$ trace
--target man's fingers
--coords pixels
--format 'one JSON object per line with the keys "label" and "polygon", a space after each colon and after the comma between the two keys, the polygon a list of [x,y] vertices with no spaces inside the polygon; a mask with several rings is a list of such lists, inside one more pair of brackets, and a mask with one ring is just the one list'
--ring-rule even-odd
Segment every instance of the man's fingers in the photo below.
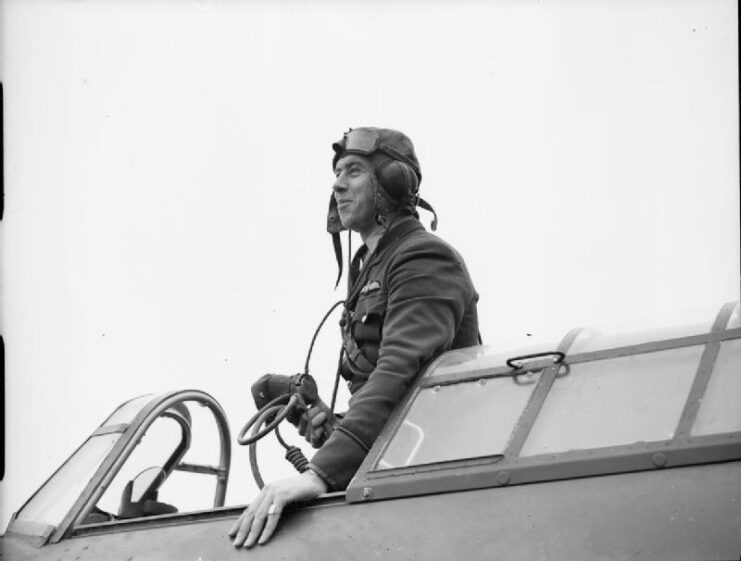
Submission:
{"label": "man's fingers", "polygon": [[282,512],[282,506],[280,506],[275,502],[268,510],[266,524],[259,538],[259,544],[262,545],[268,541],[274,532],[280,519]]}
{"label": "man's fingers", "polygon": [[253,519],[252,524],[246,539],[243,545],[244,548],[250,548],[255,545],[264,525],[266,516],[260,517],[257,516]]}
{"label": "man's fingers", "polygon": [[272,501],[269,503],[263,503],[257,510],[253,519],[250,530],[244,545],[245,548],[250,548],[255,545],[260,537],[266,524],[270,518],[276,518],[277,506],[276,507]]}
{"label": "man's fingers", "polygon": [[236,522],[235,520],[235,522],[228,532],[228,536],[233,539],[239,528],[240,520],[241,522],[241,515]]}
{"label": "man's fingers", "polygon": [[303,436],[306,434],[308,422],[306,414],[302,414],[299,420],[298,427],[298,431],[301,436]]}
{"label": "man's fingers", "polygon": [[250,510],[246,509],[235,524],[230,531],[230,536],[234,536],[234,540],[233,545],[236,547],[240,547],[244,542],[252,526],[254,517]]}
{"label": "man's fingers", "polygon": [[248,514],[248,508],[246,508],[235,522],[230,529],[228,534],[230,537],[234,537],[238,531],[243,520]]}
{"label": "man's fingers", "polygon": [[325,440],[324,435],[324,427],[320,427],[314,429],[311,433],[311,444],[315,449],[321,446]]}
{"label": "man's fingers", "polygon": [[327,418],[327,416],[325,412],[322,411],[317,414],[311,419],[311,424],[315,427],[317,427],[324,424]]}

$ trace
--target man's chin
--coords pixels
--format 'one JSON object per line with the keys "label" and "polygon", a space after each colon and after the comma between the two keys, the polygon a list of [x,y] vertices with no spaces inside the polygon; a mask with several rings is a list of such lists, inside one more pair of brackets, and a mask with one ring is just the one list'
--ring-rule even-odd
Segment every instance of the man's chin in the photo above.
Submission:
{"label": "man's chin", "polygon": [[352,229],[352,226],[353,222],[351,216],[345,214],[343,217],[343,213],[340,211],[338,212],[339,216],[340,222],[344,228],[348,229]]}

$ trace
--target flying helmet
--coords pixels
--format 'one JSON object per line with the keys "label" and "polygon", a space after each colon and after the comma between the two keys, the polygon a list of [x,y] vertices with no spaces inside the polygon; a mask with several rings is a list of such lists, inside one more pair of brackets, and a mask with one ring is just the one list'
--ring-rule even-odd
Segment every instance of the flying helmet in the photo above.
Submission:
{"label": "flying helmet", "polygon": [[[333,171],[340,158],[348,154],[358,154],[369,158],[372,162],[381,193],[386,199],[401,210],[418,218],[416,207],[419,206],[433,213],[432,230],[437,228],[437,216],[431,205],[419,197],[419,187],[422,177],[420,167],[411,140],[401,132],[392,129],[369,127],[360,127],[346,131],[341,139],[331,145],[335,153],[332,161]],[[339,270],[336,287],[340,280],[343,266],[342,249],[339,233],[346,229],[341,223],[335,198],[331,194],[327,222],[327,231],[332,235],[334,248]]]}

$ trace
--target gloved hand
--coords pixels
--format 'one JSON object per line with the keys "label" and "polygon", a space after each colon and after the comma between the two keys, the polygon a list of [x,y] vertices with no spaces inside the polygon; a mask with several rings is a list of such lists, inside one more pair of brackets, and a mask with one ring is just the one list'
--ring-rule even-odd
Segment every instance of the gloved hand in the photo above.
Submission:
{"label": "gloved hand", "polygon": [[[289,395],[296,392],[300,393],[305,402],[312,402],[318,398],[317,388],[314,379],[310,375],[302,374],[296,374],[291,376],[275,374],[265,374],[254,383],[251,388],[252,395],[257,409],[261,409],[271,401],[276,398],[282,395]],[[293,426],[298,426],[300,415],[299,410],[292,410],[286,418]]]}
{"label": "gloved hand", "polygon": [[337,419],[330,409],[321,399],[317,399],[314,404],[302,413],[298,423],[299,434],[303,436],[314,448],[319,448],[327,440],[337,423]]}
{"label": "gloved hand", "polygon": [[156,490],[146,494],[138,502],[132,502],[131,498],[133,486],[133,481],[129,481],[124,488],[117,518],[122,519],[126,519],[165,514],[177,513],[178,509],[171,505],[157,501],[158,492]]}

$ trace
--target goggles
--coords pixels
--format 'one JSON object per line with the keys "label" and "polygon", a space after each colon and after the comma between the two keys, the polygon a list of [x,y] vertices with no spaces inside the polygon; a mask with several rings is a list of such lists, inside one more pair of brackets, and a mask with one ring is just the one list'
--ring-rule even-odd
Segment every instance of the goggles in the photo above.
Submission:
{"label": "goggles", "polygon": [[378,148],[380,140],[380,136],[376,131],[364,129],[356,130],[351,129],[344,134],[341,143],[345,151],[369,155],[375,152]]}
{"label": "goggles", "polygon": [[369,156],[378,151],[385,153],[392,158],[403,162],[411,166],[414,171],[418,176],[421,179],[418,163],[387,144],[381,142],[381,136],[377,130],[364,128],[362,129],[351,129],[344,133],[342,140],[334,144],[333,147],[338,155],[343,152],[354,153],[366,156]]}

